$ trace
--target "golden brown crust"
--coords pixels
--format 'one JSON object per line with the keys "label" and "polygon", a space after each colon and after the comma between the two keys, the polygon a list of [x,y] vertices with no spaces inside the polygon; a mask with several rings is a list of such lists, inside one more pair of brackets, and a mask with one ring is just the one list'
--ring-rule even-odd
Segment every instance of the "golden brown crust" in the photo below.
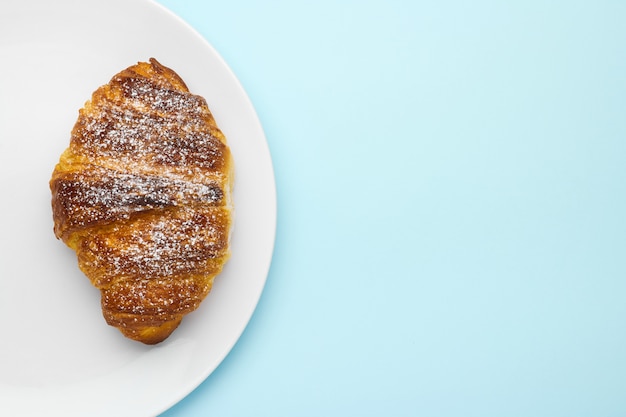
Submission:
{"label": "golden brown crust", "polygon": [[80,268],[101,291],[103,315],[108,323],[119,328],[127,337],[149,344],[157,343],[168,337],[185,315],[196,309],[211,289],[214,277],[220,272],[229,255],[229,239],[232,222],[231,194],[233,170],[232,158],[224,136],[218,127],[204,99],[190,93],[182,79],[172,70],[151,59],[149,63],[139,63],[122,71],[93,93],[91,100],[85,104],[72,131],[70,146],[61,156],[50,181],[55,235],[76,251]]}

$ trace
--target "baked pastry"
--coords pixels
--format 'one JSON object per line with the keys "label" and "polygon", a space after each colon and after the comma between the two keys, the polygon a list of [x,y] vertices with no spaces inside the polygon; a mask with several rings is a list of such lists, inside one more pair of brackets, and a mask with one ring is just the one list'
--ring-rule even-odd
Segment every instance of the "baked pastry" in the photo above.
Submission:
{"label": "baked pastry", "polygon": [[63,152],[50,180],[55,235],[76,252],[79,267],[100,291],[103,316],[108,324],[116,327],[127,337],[148,344],[160,343],[173,332],[186,314],[196,309],[212,288],[214,278],[222,269],[230,254],[229,245],[232,217],[233,160],[225,138],[203,98],[190,93],[182,79],[172,70],[151,59],[148,63],[141,62],[118,73],[109,83],[98,88],[80,111],[72,131],[69,147]]}

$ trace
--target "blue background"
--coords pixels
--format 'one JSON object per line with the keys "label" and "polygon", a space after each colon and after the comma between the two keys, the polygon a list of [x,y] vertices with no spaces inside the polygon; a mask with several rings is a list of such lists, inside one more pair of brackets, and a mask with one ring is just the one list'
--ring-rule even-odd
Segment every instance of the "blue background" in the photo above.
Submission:
{"label": "blue background", "polygon": [[204,36],[223,56],[248,92],[264,127],[274,163],[278,196],[278,224],[275,251],[265,290],[251,322],[230,355],[200,387],[162,416],[626,416],[626,1],[315,1],[160,1]]}

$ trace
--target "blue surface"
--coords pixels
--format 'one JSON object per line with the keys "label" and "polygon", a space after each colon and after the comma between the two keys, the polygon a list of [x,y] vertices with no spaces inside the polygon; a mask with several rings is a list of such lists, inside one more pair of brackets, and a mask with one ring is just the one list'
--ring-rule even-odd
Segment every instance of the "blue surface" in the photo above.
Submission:
{"label": "blue surface", "polygon": [[277,177],[278,223],[276,247],[267,285],[254,317],[232,353],[200,387],[162,416],[626,416],[626,1],[456,1],[426,2],[392,1],[160,1],[201,33],[227,61],[249,94],[266,132]]}

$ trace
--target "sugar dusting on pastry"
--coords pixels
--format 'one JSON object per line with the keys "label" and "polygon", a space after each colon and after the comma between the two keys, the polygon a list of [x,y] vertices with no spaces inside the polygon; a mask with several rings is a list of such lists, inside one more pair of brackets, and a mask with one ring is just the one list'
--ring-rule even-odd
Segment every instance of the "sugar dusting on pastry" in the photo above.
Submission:
{"label": "sugar dusting on pastry", "polygon": [[207,128],[212,117],[210,112],[199,113],[185,108],[175,108],[170,115],[148,108],[121,108],[114,100],[93,107],[89,113],[82,112],[71,139],[77,143],[77,151],[85,157],[112,155],[120,155],[120,159],[114,162],[142,162],[159,165],[182,166],[189,168],[208,168],[219,169],[219,165],[224,163],[223,153],[225,146],[215,132]]}
{"label": "sugar dusting on pastry", "polygon": [[80,171],[69,172],[59,179],[55,185],[56,199],[60,202],[58,207],[59,215],[68,220],[62,225],[69,228],[86,227],[96,223],[106,221],[110,222],[129,217],[132,213],[173,206],[195,204],[221,205],[225,196],[218,179],[206,180],[204,184],[156,175],[140,175],[121,172],[96,166],[91,166]]}
{"label": "sugar dusting on pastry", "polygon": [[150,344],[162,341],[174,330],[184,315],[196,309],[209,292],[214,280],[230,255],[229,242],[232,223],[232,160],[224,135],[217,126],[204,98],[190,93],[181,78],[170,69],[151,59],[149,63],[139,63],[120,72],[107,84],[97,89],[81,111],[71,134],[70,145],[61,157],[50,182],[56,235],[76,251],[80,268],[102,292],[102,310],[107,323],[117,327],[128,337]]}
{"label": "sugar dusting on pastry", "polygon": [[[228,152],[223,134],[218,128],[204,98],[179,89],[157,77],[147,78],[136,72],[128,70],[114,77],[109,84],[102,86],[80,112],[78,120],[73,130],[71,139],[76,155],[91,158],[95,157],[114,156],[113,160],[102,161],[117,166],[122,163],[147,164],[136,169],[144,169],[153,166],[167,165],[173,168],[166,173],[172,176],[193,170],[194,174],[202,175],[207,173],[220,174]],[[181,170],[176,167],[186,168]]]}
{"label": "sugar dusting on pastry", "polygon": [[80,249],[83,269],[88,275],[98,278],[92,279],[95,285],[103,288],[122,274],[125,278],[146,279],[191,273],[200,268],[204,270],[223,255],[228,248],[229,240],[229,224],[227,220],[230,214],[226,208],[206,206],[201,208],[178,208],[170,210],[165,214],[160,212],[146,214],[114,225],[94,236],[87,236],[82,240]]}

